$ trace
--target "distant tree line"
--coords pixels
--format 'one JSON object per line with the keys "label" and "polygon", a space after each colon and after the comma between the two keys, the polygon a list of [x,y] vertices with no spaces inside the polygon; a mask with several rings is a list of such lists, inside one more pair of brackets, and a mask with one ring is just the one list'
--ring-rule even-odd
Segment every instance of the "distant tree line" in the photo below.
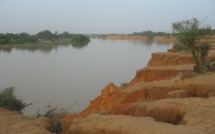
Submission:
{"label": "distant tree line", "polygon": [[18,34],[8,33],[4,34],[0,33],[0,45],[11,44],[17,44],[32,43],[36,43],[40,40],[48,41],[52,41],[53,42],[59,40],[68,39],[72,41],[77,43],[80,42],[89,42],[90,40],[87,36],[80,34],[71,34],[66,31],[62,33],[58,33],[58,32],[53,33],[48,30],[43,30],[45,31],[41,31],[34,35],[31,35],[27,33],[23,32]]}
{"label": "distant tree line", "polygon": [[133,35],[147,36],[149,38],[147,39],[152,39],[156,36],[168,36],[173,35],[171,33],[161,32],[154,32],[150,30],[146,31],[138,32],[133,32],[132,36]]}
{"label": "distant tree line", "polygon": [[[156,36],[167,36],[165,37],[172,36],[177,36],[178,33],[173,33],[159,32],[154,32],[150,30],[146,31],[138,32],[132,32],[134,33],[130,35],[133,35],[146,36],[149,38],[147,39],[152,39]],[[212,32],[212,34],[215,34],[215,29],[213,29]]]}

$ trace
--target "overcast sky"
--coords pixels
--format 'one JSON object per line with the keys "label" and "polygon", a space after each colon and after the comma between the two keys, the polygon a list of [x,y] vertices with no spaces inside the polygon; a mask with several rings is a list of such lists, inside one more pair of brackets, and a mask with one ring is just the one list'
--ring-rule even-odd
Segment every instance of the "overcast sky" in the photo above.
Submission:
{"label": "overcast sky", "polygon": [[205,25],[209,25],[215,28],[215,0],[0,0],[0,33],[16,33],[25,32],[33,34],[46,29],[53,32],[57,31],[60,33],[66,31],[73,33],[80,33],[84,34],[93,33],[128,33],[139,32],[149,30],[156,31],[172,32],[171,27],[173,22],[185,19],[189,19],[195,17],[199,18],[203,23]]}

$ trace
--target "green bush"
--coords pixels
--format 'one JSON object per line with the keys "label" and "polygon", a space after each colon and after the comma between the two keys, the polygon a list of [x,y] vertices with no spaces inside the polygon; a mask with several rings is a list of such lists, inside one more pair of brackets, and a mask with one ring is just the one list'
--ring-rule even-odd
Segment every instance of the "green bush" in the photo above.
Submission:
{"label": "green bush", "polygon": [[126,88],[128,84],[127,82],[123,82],[122,84],[121,82],[121,87]]}
{"label": "green bush", "polygon": [[4,88],[1,92],[0,90],[0,107],[8,109],[14,111],[18,111],[20,112],[27,106],[31,104],[26,105],[22,100],[18,99],[17,98],[14,94],[14,87],[9,87],[5,89]]}

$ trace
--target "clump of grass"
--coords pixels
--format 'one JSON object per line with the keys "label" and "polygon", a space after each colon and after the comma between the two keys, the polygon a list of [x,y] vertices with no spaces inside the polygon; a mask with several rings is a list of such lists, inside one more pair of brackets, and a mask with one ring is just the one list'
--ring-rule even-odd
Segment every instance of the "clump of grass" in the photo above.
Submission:
{"label": "clump of grass", "polygon": [[122,84],[121,82],[121,87],[126,88],[128,84],[128,82],[123,82]]}
{"label": "clump of grass", "polygon": [[9,87],[5,89],[4,88],[1,92],[0,90],[0,107],[5,108],[10,110],[15,111],[21,112],[24,108],[30,105],[32,105],[32,103],[27,104],[25,103],[21,100],[17,98],[14,94],[14,87]]}
{"label": "clump of grass", "polygon": [[21,120],[32,120],[37,119],[37,116],[35,115],[25,115],[21,117]]}
{"label": "clump of grass", "polygon": [[197,73],[193,71],[190,71],[186,73],[181,76],[181,78],[182,80],[187,78],[191,78],[197,75]]}

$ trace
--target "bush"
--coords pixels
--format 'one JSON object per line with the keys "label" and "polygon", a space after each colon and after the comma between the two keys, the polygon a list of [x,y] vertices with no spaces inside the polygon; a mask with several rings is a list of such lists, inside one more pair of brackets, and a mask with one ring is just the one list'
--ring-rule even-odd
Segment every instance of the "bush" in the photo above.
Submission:
{"label": "bush", "polygon": [[22,100],[18,99],[17,98],[14,94],[14,87],[9,87],[5,89],[4,88],[1,92],[0,90],[0,107],[5,108],[10,110],[15,111],[21,112],[23,109],[29,105],[30,105],[32,104],[28,104],[26,105]]}
{"label": "bush", "polygon": [[50,120],[50,126],[49,130],[54,133],[60,134],[63,128],[63,122],[62,118],[66,115],[66,111],[62,111],[54,112],[58,109],[57,108],[58,107],[53,108],[49,110],[45,113],[44,117],[48,117]]}
{"label": "bush", "polygon": [[121,82],[121,87],[126,88],[128,84],[127,82],[123,82],[122,84]]}
{"label": "bush", "polygon": [[81,34],[80,34],[76,34],[72,36],[72,42],[75,43],[84,43],[82,42],[87,43],[91,40],[86,36]]}

